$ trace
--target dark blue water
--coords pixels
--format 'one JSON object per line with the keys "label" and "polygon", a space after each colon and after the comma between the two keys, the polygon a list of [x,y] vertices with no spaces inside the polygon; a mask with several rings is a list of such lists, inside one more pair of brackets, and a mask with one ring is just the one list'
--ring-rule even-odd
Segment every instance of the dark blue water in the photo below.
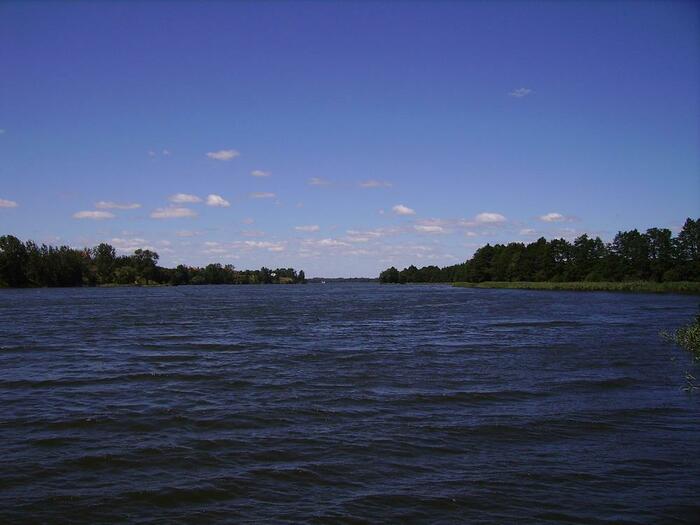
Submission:
{"label": "dark blue water", "polygon": [[689,357],[660,339],[659,332],[688,322],[697,311],[698,298],[685,296],[458,289],[442,286],[309,285],[281,286],[25,290],[0,290],[0,523],[205,523],[209,522],[332,523],[700,523],[700,396],[682,392]]}

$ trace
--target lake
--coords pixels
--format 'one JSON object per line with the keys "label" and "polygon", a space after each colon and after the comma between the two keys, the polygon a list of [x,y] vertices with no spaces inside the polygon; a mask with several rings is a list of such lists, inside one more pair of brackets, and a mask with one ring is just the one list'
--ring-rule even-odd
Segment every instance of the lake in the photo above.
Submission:
{"label": "lake", "polygon": [[0,290],[0,523],[206,523],[210,522],[323,523],[700,523],[700,393],[682,392],[690,358],[658,336],[691,320],[698,310],[697,296],[465,289],[426,285],[331,284],[296,286],[214,286],[149,288]]}

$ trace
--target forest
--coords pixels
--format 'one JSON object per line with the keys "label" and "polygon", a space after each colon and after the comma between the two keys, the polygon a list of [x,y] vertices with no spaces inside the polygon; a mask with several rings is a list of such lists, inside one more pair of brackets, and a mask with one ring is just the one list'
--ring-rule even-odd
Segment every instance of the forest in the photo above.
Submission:
{"label": "forest", "polygon": [[605,243],[598,237],[592,238],[585,234],[570,242],[563,238],[547,240],[543,237],[529,244],[514,242],[506,244],[485,245],[478,249],[471,259],[459,264],[444,267],[430,266],[419,268],[412,265],[399,271],[394,266],[381,272],[379,279],[383,283],[485,282],[489,281],[508,282],[597,282],[648,281],[661,282],[700,281],[700,218],[696,220],[688,218],[678,235],[674,237],[668,228],[652,228],[641,234],[637,229],[617,232],[612,242]]}
{"label": "forest", "polygon": [[132,255],[117,255],[115,248],[104,242],[93,248],[74,249],[67,246],[57,247],[37,244],[32,241],[23,242],[13,235],[0,236],[0,287],[58,287],[123,285],[274,284],[305,283],[304,270],[297,272],[291,268],[279,268],[274,270],[263,267],[258,270],[237,270],[232,265],[210,264],[204,267],[195,267],[179,265],[175,268],[166,268],[158,265],[159,256],[156,252],[145,249],[136,249]]}

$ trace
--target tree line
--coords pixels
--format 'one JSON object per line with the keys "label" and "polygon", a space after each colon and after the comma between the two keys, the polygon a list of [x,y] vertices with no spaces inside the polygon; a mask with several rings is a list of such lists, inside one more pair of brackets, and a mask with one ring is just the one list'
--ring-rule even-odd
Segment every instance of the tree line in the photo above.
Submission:
{"label": "tree line", "polygon": [[381,272],[379,279],[384,283],[430,282],[541,281],[565,282],[588,281],[596,282],[611,281],[654,281],[659,282],[700,281],[700,218],[696,220],[688,218],[676,238],[669,229],[652,228],[641,234],[637,229],[618,232],[611,243],[605,243],[598,237],[592,238],[585,234],[570,242],[562,238],[548,241],[543,237],[529,244],[513,242],[506,244],[485,245],[477,250],[471,259],[459,264],[444,267],[430,266],[419,268],[412,265],[400,271],[393,267]]}
{"label": "tree line", "polygon": [[23,242],[13,235],[0,236],[0,287],[58,287],[112,285],[140,285],[163,284],[173,285],[226,284],[288,284],[306,282],[303,270],[298,272],[292,268],[279,268],[274,270],[263,267],[258,270],[237,270],[231,265],[212,264],[202,267],[179,265],[175,268],[166,268],[158,265],[159,256],[156,252],[145,249],[136,249],[132,255],[117,255],[115,248],[104,242],[93,248],[74,249],[67,246],[54,247],[44,244],[40,246],[32,241]]}

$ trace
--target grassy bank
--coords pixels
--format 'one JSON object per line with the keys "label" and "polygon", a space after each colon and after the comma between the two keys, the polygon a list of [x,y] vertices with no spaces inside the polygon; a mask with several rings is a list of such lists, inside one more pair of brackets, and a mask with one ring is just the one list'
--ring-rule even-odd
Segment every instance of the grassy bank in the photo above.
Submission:
{"label": "grassy bank", "polygon": [[700,282],[683,281],[679,282],[656,282],[640,281],[618,282],[499,282],[494,281],[480,283],[458,282],[452,284],[457,287],[505,289],[550,290],[589,291],[630,292],[657,293],[677,293],[700,294]]}

